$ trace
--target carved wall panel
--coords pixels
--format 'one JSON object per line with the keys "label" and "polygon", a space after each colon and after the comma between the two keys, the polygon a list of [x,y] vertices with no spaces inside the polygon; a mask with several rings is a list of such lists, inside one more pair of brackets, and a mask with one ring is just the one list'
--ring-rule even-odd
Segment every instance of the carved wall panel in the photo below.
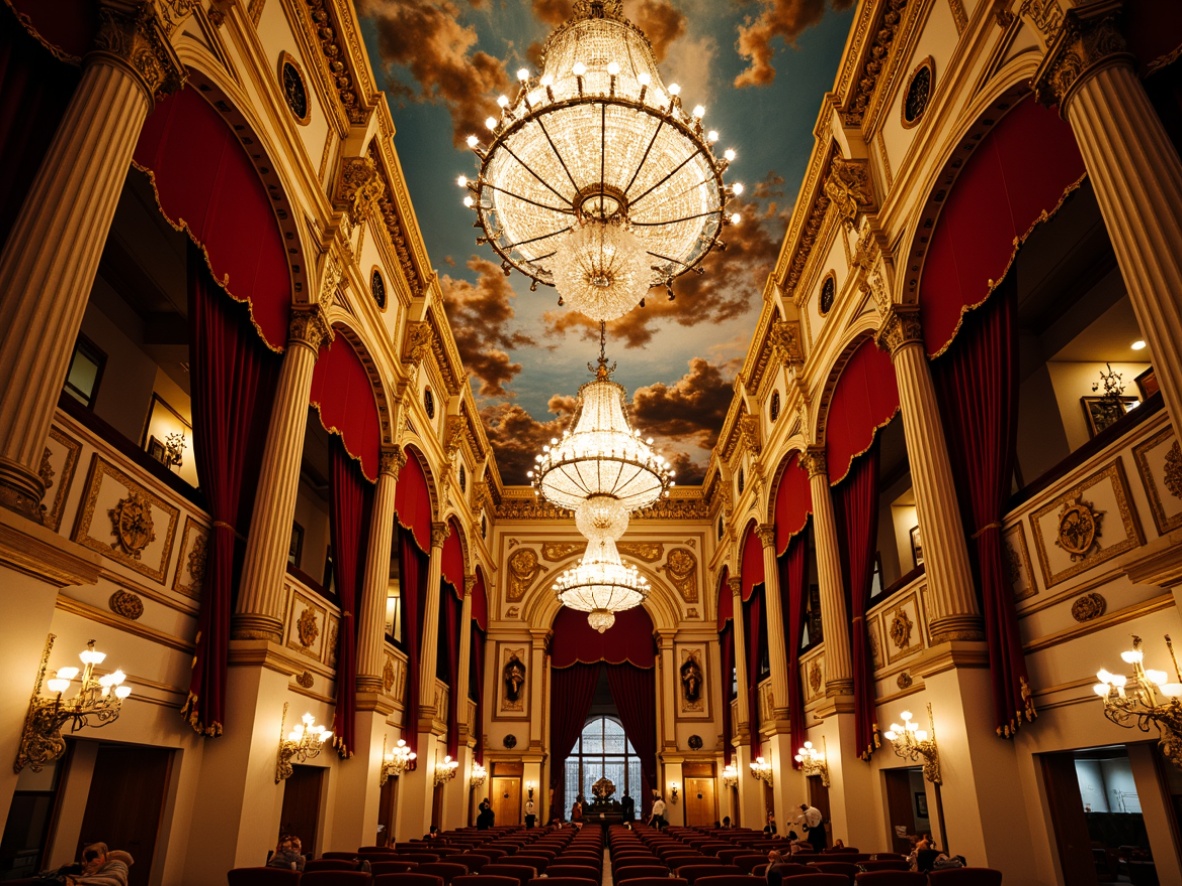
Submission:
{"label": "carved wall panel", "polygon": [[187,517],[185,523],[179,555],[178,563],[173,582],[173,589],[192,597],[199,597],[203,584],[207,559],[209,531],[207,527],[197,522],[191,517]]}
{"label": "carved wall panel", "polygon": [[1158,533],[1163,535],[1182,526],[1182,450],[1171,426],[1167,425],[1160,432],[1139,444],[1133,450],[1138,473],[1148,498],[1154,523]]}
{"label": "carved wall panel", "polygon": [[710,719],[709,704],[712,687],[708,672],[706,650],[702,645],[674,644],[674,659],[677,669],[676,692],[678,701],[677,710],[677,720],[695,720]]}
{"label": "carved wall panel", "polygon": [[1019,523],[1006,529],[1003,534],[1003,562],[1008,582],[1015,599],[1019,601],[1036,595],[1038,591],[1031,563],[1023,525]]}
{"label": "carved wall panel", "polygon": [[56,427],[51,427],[42,460],[39,469],[40,478],[45,485],[45,496],[43,502],[45,508],[44,521],[46,526],[55,531],[59,530],[67,495],[72,483],[82,445],[80,441],[73,439]]}
{"label": "carved wall panel", "polygon": [[892,604],[882,611],[881,621],[884,637],[882,644],[885,651],[886,663],[892,664],[921,650],[924,644],[922,622],[917,599],[914,595],[910,595]]}
{"label": "carved wall panel", "polygon": [[179,517],[179,510],[159,497],[109,462],[96,455],[92,461],[82,505],[72,537],[74,541],[158,582],[164,581]]}
{"label": "carved wall panel", "polygon": [[690,604],[699,602],[699,586],[697,570],[698,564],[696,556],[687,547],[673,547],[669,552],[664,565],[660,569],[680,595],[684,602]]}
{"label": "carved wall panel", "polygon": [[303,655],[318,661],[324,660],[328,633],[328,611],[326,607],[312,598],[296,592],[289,586],[290,599],[285,636],[285,645]]}
{"label": "carved wall panel", "polygon": [[517,602],[523,599],[529,588],[540,573],[548,571],[548,567],[543,566],[540,562],[538,552],[531,548],[523,547],[514,552],[507,560],[506,600],[510,602]]}

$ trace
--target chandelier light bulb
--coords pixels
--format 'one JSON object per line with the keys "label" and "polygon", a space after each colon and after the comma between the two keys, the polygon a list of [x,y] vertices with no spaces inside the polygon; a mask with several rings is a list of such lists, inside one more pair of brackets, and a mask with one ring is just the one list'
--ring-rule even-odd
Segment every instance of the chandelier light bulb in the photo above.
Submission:
{"label": "chandelier light bulb", "polygon": [[724,158],[729,162],[733,162],[737,156],[735,150],[731,148],[729,148],[724,151]]}
{"label": "chandelier light bulb", "polygon": [[553,76],[549,74],[546,74],[541,77],[540,84],[544,87],[549,87],[553,85],[554,80]]}
{"label": "chandelier light bulb", "polygon": [[464,197],[463,201],[463,205],[468,208],[472,208],[475,204],[474,198],[469,195]]}
{"label": "chandelier light bulb", "polygon": [[469,148],[472,149],[476,148],[479,142],[479,141],[476,135],[472,134],[467,137],[466,142]]}
{"label": "chandelier light bulb", "polygon": [[503,109],[507,108],[509,104],[509,97],[503,94],[498,97],[497,101],[497,105]]}
{"label": "chandelier light bulb", "polygon": [[681,88],[679,84],[675,83],[670,83],[667,88],[670,95],[674,96],[678,96],[681,92]]}
{"label": "chandelier light bulb", "polygon": [[496,118],[489,116],[491,117],[486,118],[485,125],[490,131],[495,130],[497,126],[497,122]]}
{"label": "chandelier light bulb", "polygon": [[517,77],[520,82],[524,82],[528,81],[530,74],[528,69],[524,68],[520,68],[517,72]]}
{"label": "chandelier light bulb", "polygon": [[576,62],[572,68],[572,72],[577,78],[585,75],[587,69],[585,64],[581,62]]}
{"label": "chandelier light bulb", "polygon": [[730,220],[732,225],[739,225],[741,221],[741,215],[737,212],[730,215]]}
{"label": "chandelier light bulb", "polygon": [[637,75],[637,81],[641,86],[646,87],[651,84],[651,76],[646,72],[642,72]]}
{"label": "chandelier light bulb", "polygon": [[608,64],[607,69],[609,75],[614,77],[619,75],[621,71],[621,67],[618,63],[613,61]]}
{"label": "chandelier light bulb", "polygon": [[739,182],[735,182],[732,187],[732,191],[735,196],[741,196],[744,190],[744,186]]}
{"label": "chandelier light bulb", "polygon": [[595,320],[613,320],[632,310],[643,297],[647,282],[648,258],[644,245],[625,221],[587,218],[577,224],[557,242],[553,265],[554,284],[566,304],[571,308]]}
{"label": "chandelier light bulb", "polygon": [[469,182],[468,178],[464,175],[460,175],[457,179],[457,185],[462,188],[466,188]]}
{"label": "chandelier light bulb", "polygon": [[693,109],[693,117],[700,120],[704,116],[706,108],[702,105],[696,105]]}

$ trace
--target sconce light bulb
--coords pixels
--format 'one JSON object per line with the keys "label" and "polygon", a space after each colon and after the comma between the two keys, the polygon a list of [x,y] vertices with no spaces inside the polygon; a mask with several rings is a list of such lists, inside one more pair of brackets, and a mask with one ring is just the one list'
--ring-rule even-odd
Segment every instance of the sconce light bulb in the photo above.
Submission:
{"label": "sconce light bulb", "polygon": [[889,730],[884,733],[885,737],[890,741],[894,741],[897,736],[897,728],[899,727],[894,727],[893,723],[893,728]]}
{"label": "sconce light bulb", "polygon": [[65,667],[59,669],[56,673],[57,677],[68,682],[77,677],[80,671],[78,667]]}
{"label": "sconce light bulb", "polygon": [[52,678],[46,681],[47,686],[52,693],[57,694],[61,694],[67,691],[71,682],[66,679],[56,678]]}
{"label": "sconce light bulb", "polygon": [[916,731],[916,736],[917,740],[921,741],[926,741],[928,737],[927,731],[921,729]]}
{"label": "sconce light bulb", "polygon": [[1099,697],[1105,698],[1109,695],[1111,686],[1106,682],[1104,683],[1098,683],[1093,686],[1093,690]]}
{"label": "sconce light bulb", "polygon": [[[126,674],[122,670],[118,669],[110,674],[111,681],[113,685],[118,686],[124,682],[126,678]],[[1164,682],[1163,678],[1162,682]]]}
{"label": "sconce light bulb", "polygon": [[1109,684],[1113,682],[1113,675],[1105,669],[1101,668],[1097,673],[1097,676],[1100,681],[1106,684]]}
{"label": "sconce light bulb", "polygon": [[1168,676],[1165,671],[1147,669],[1145,672],[1146,678],[1159,687],[1167,682]]}
{"label": "sconce light bulb", "polygon": [[1143,658],[1143,654],[1141,650],[1129,650],[1121,653],[1121,658],[1127,663],[1132,664],[1141,662]]}
{"label": "sconce light bulb", "polygon": [[106,659],[106,654],[98,651],[89,649],[80,653],[79,657],[84,664],[100,664]]}
{"label": "sconce light bulb", "polygon": [[906,722],[911,720],[913,715],[910,711],[905,710],[901,714],[902,719]]}
{"label": "sconce light bulb", "polygon": [[127,685],[119,685],[115,691],[115,695],[121,700],[126,699],[132,692],[132,687]]}

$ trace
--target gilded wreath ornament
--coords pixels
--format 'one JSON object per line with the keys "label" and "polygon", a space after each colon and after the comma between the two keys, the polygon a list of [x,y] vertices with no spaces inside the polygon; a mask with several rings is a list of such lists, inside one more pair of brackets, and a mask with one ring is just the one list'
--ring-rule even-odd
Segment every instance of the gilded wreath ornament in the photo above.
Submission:
{"label": "gilded wreath ornament", "polygon": [[1092,504],[1078,497],[1064,501],[1063,507],[1058,516],[1056,545],[1069,554],[1072,561],[1084,560],[1099,547],[1100,525],[1104,512],[1095,510]]}
{"label": "gilded wreath ornament", "polygon": [[317,621],[315,608],[309,606],[304,609],[297,621],[297,636],[301,645],[306,648],[310,647],[315,641],[319,635],[320,631]]}
{"label": "gilded wreath ornament", "polygon": [[119,549],[136,560],[140,559],[142,553],[156,538],[151,512],[151,504],[141,493],[133,491],[125,498],[120,500],[108,513],[112,523],[112,533],[117,540],[110,545],[112,549]]}

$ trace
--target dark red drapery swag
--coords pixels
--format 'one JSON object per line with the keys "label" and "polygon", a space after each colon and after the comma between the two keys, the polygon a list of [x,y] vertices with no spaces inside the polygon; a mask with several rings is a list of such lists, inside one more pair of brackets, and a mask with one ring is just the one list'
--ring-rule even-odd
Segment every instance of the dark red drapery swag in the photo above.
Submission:
{"label": "dark red drapery swag", "polygon": [[555,668],[564,668],[575,663],[594,664],[604,660],[609,664],[629,663],[641,668],[654,667],[656,653],[651,619],[642,606],[617,613],[615,624],[602,635],[589,626],[586,614],[563,607],[554,620],[551,665]]}
{"label": "dark red drapery swag", "polygon": [[851,639],[854,688],[856,745],[862,758],[866,760],[879,744],[876,728],[874,669],[866,620],[873,573],[877,533],[879,495],[878,486],[879,448],[876,440],[868,452],[854,461],[844,481],[834,489],[834,506],[851,622]]}
{"label": "dark red drapery swag", "polygon": [[800,465],[800,453],[794,452],[789,456],[779,479],[776,493],[774,517],[775,523],[775,550],[777,555],[783,554],[792,538],[804,529],[811,513],[812,501],[808,475]]}
{"label": "dark red drapery swag", "polygon": [[333,576],[341,612],[339,628],[337,632],[336,697],[333,744],[341,757],[351,756],[355,744],[357,612],[362,602],[365,557],[372,507],[374,488],[365,478],[359,465],[349,454],[339,436],[332,435],[329,446],[330,466],[330,527],[333,556]]}
{"label": "dark red drapery swag", "polygon": [[408,447],[406,451],[406,461],[400,471],[395,494],[395,511],[398,524],[410,534],[421,551],[429,553],[431,545],[432,504],[426,474],[419,456],[414,449]]}
{"label": "dark red drapery swag", "polygon": [[461,606],[460,599],[441,582],[440,597],[439,652],[437,674],[448,687],[447,727],[446,752],[455,760],[458,756],[458,716],[459,706],[465,695],[464,689],[458,685]]}
{"label": "dark red drapery swag", "polygon": [[746,647],[746,659],[748,679],[747,693],[748,697],[750,740],[753,756],[758,756],[762,753],[759,729],[761,722],[758,685],[759,681],[759,666],[767,647],[766,621],[764,617],[764,605],[765,584],[759,584],[754,587],[749,600],[743,603]]}
{"label": "dark red drapery swag", "polygon": [[338,435],[345,450],[359,461],[362,475],[373,484],[377,480],[381,431],[373,384],[359,356],[351,343],[338,332],[328,348],[322,348],[314,369],[309,401],[317,410],[323,427],[332,434]]}
{"label": "dark red drapery swag", "polygon": [[749,600],[757,586],[764,584],[765,580],[763,552],[763,544],[756,530],[756,525],[753,520],[748,526],[743,542],[740,567],[741,585],[741,600],[745,602]]}
{"label": "dark red drapery swag", "polygon": [[207,557],[198,617],[198,632],[188,697],[181,712],[196,731],[206,735],[221,735],[224,722],[228,644],[234,594],[237,540],[247,533],[281,360],[264,346],[250,326],[244,307],[231,300],[213,281],[198,250],[190,244],[187,263],[188,271],[191,386],[195,461],[200,485],[208,506],[212,524],[207,541]]}
{"label": "dark red drapery swag", "polygon": [[419,672],[424,608],[429,568],[429,555],[420,549],[412,533],[405,530],[398,533],[399,546],[401,593],[401,601],[403,609],[402,630],[402,641],[407,654],[406,707],[403,725],[403,737],[412,751],[417,752],[417,730],[419,699]]}
{"label": "dark red drapery swag", "polygon": [[842,370],[833,394],[825,420],[826,453],[829,483],[834,487],[844,479],[857,457],[869,449],[879,429],[889,421],[899,408],[899,395],[894,368],[889,355],[867,337],[855,350]]}
{"label": "dark red drapery swag", "polygon": [[11,10],[0,2],[0,250],[6,244],[13,225],[36,174],[47,152],[77,85],[79,70],[59,61],[21,26]]}
{"label": "dark red drapery swag", "polygon": [[1016,445],[1019,380],[1018,338],[1016,320],[1016,284],[1011,275],[984,305],[967,316],[961,333],[947,353],[934,363],[933,376],[970,546],[975,559],[991,668],[996,728],[1000,736],[1011,737],[1023,718],[1030,722],[1037,714],[1029,694],[1026,668],[1013,597],[1004,566],[1002,524],[1012,480]]}
{"label": "dark red drapery swag", "polygon": [[[793,742],[799,748],[805,739],[807,731],[799,660],[804,619],[806,598],[808,538],[806,532],[801,531],[791,538],[786,551],[777,559],[782,607],[786,617],[786,644],[788,663],[788,699],[790,728]],[[794,766],[799,769],[801,764],[794,761]]]}
{"label": "dark red drapery swag", "polygon": [[565,808],[565,761],[584,727],[592,702],[602,663],[590,664],[577,663],[563,668],[553,668],[551,672],[551,696],[550,700],[551,720],[550,728],[552,759],[550,782],[552,797],[549,817],[562,816]]}
{"label": "dark red drapery swag", "polygon": [[606,673],[609,687],[627,738],[631,743],[639,758],[641,769],[641,785],[640,810],[642,818],[646,817],[651,806],[651,791],[657,784],[657,769],[655,668],[644,669],[626,664],[607,666]]}

